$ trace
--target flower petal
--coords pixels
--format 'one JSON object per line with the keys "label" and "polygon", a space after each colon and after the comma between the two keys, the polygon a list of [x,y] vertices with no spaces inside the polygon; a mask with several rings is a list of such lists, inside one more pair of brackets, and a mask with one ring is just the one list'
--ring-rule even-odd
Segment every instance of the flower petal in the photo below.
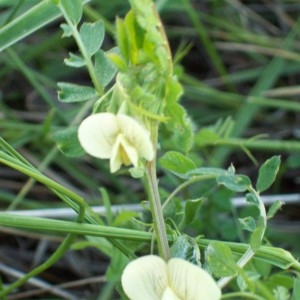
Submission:
{"label": "flower petal", "polygon": [[167,286],[167,267],[165,261],[161,258],[157,256],[152,255],[148,255],[134,260],[127,265],[122,275],[121,281],[124,291],[128,297],[132,300],[161,300],[164,292]]}
{"label": "flower petal", "polygon": [[121,143],[119,138],[118,137],[112,148],[110,162],[110,172],[113,173],[120,169],[120,168],[122,164],[122,159],[120,151],[120,143]]}
{"label": "flower petal", "polygon": [[152,143],[150,139],[150,133],[139,123],[134,119],[126,115],[118,114],[117,116],[119,127],[128,142],[137,149],[138,155],[140,158],[144,158],[150,161],[154,158],[154,151]]}
{"label": "flower petal", "polygon": [[168,288],[164,291],[162,298],[162,300],[181,300],[183,299],[178,298],[170,287],[166,287]]}
{"label": "flower petal", "polygon": [[120,135],[120,139],[121,143],[120,148],[121,146],[120,152],[121,150],[121,156],[123,153],[123,157],[122,159],[124,164],[126,165],[133,164],[136,168],[138,165],[138,161],[139,157],[138,156],[137,149],[130,144],[124,137],[123,135]]}
{"label": "flower petal", "polygon": [[221,296],[221,291],[217,284],[211,276],[207,272],[193,264],[179,258],[173,258],[168,261],[167,268],[168,272],[169,284],[171,288],[180,299],[191,300],[219,300]]}
{"label": "flower petal", "polygon": [[138,165],[138,156],[137,151],[134,147],[130,145],[126,139],[124,138],[123,134],[119,134],[114,145],[112,149],[110,164],[110,169],[111,173],[115,172],[120,168],[122,164],[127,165],[133,164],[136,168]]}
{"label": "flower petal", "polygon": [[88,117],[83,121],[79,127],[78,132],[78,136],[80,143],[86,152],[91,155],[98,158],[106,159],[111,157],[112,148],[114,144],[119,133],[119,129],[117,119],[115,114],[109,113],[98,113]]}

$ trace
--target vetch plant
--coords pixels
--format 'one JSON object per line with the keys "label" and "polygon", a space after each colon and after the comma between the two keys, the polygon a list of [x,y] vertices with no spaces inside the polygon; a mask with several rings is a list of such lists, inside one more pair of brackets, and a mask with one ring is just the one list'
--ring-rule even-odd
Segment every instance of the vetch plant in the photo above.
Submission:
{"label": "vetch plant", "polygon": [[154,153],[153,146],[150,139],[150,133],[135,120],[128,116],[120,114],[115,115],[111,113],[97,113],[86,118],[81,124],[78,130],[78,137],[81,144],[87,153],[95,157],[103,159],[110,159],[110,171],[113,173],[120,169],[121,165],[123,164],[127,166],[131,164],[136,167],[138,167],[140,158],[149,161],[154,160]]}
{"label": "vetch plant", "polygon": [[[65,23],[61,25],[64,37],[73,37],[78,47],[78,52],[69,54],[64,64],[73,68],[86,68],[90,79],[90,85],[58,82],[58,97],[62,102],[71,103],[77,108],[77,114],[66,129],[55,132],[54,137],[60,150],[66,155],[74,157],[86,154],[86,160],[104,159],[109,160],[110,172],[115,173],[124,166],[133,166],[126,174],[128,168],[123,168],[122,175],[133,175],[129,179],[145,188],[135,195],[140,201],[144,200],[144,207],[150,211],[150,215],[131,212],[112,213],[111,204],[113,199],[102,186],[99,191],[106,210],[105,216],[99,217],[89,205],[87,200],[43,175],[7,143],[0,138],[0,162],[27,175],[48,187],[55,195],[79,214],[75,221],[67,221],[36,218],[16,217],[0,212],[0,225],[66,234],[66,238],[47,261],[7,287],[0,289],[0,297],[7,295],[32,277],[37,275],[57,262],[70,248],[79,249],[90,246],[95,247],[109,258],[110,262],[105,275],[106,280],[116,284],[123,299],[176,300],[216,300],[226,298],[281,300],[288,295],[297,299],[300,283],[287,272],[299,275],[300,264],[290,253],[280,248],[272,247],[264,238],[269,221],[281,206],[280,200],[276,202],[267,210],[261,198],[261,193],[267,190],[273,183],[280,166],[280,156],[273,156],[260,166],[255,185],[247,176],[237,173],[233,165],[226,169],[212,167],[202,162],[194,148],[194,139],[198,146],[209,144],[230,133],[221,126],[217,132],[206,128],[197,131],[183,106],[179,102],[183,89],[176,75],[167,38],[154,3],[150,0],[129,0],[131,8],[124,18],[117,18],[115,29],[116,46],[107,51],[101,49],[105,31],[103,21],[83,22],[83,2],[79,0],[52,0],[55,7],[63,16]],[[247,204],[254,210],[238,219],[239,212],[231,207],[230,199],[236,193],[244,196]],[[229,241],[222,235],[229,219],[234,219],[234,231],[238,228],[235,239]],[[288,283],[278,287],[278,278],[271,272],[274,267],[284,270]],[[213,215],[215,205],[220,205],[220,198],[222,207],[229,206],[233,214],[226,220],[225,211]],[[289,290],[292,285],[295,291],[293,296]],[[125,192],[120,198],[127,201]],[[108,162],[97,160],[97,165]],[[222,194],[216,201],[216,193]],[[85,239],[77,242],[79,236]],[[173,185],[175,190],[169,192]]]}
{"label": "vetch plant", "polygon": [[222,292],[212,277],[205,271],[199,267],[181,258],[172,258],[167,262],[157,256],[149,255],[137,259],[131,262],[126,266],[121,279],[123,288],[127,296],[132,300],[138,300],[142,298],[146,300],[176,300],[180,299],[191,300],[219,300]]}

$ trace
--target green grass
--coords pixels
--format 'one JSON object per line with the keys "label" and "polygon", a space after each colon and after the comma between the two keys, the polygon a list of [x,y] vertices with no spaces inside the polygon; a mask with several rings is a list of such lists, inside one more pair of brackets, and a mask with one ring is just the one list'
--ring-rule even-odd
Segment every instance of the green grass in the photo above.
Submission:
{"label": "green grass", "polygon": [[[156,0],[174,57],[179,48],[184,55],[174,68],[184,90],[181,102],[192,118],[196,141],[189,157],[201,165],[228,168],[232,162],[238,173],[244,173],[255,181],[259,166],[268,158],[274,155],[282,155],[282,164],[275,186],[266,192],[282,194],[296,192],[300,181],[299,100],[300,49],[299,4],[295,1],[284,1],[271,7],[262,2],[243,4],[233,1]],[[143,183],[130,177],[126,169],[122,169],[117,177],[110,173],[107,162],[88,157],[70,158],[60,153],[54,140],[55,133],[59,130],[79,123],[91,111],[93,104],[74,103],[68,104],[59,102],[57,95],[57,81],[64,81],[87,85],[91,84],[87,72],[83,69],[68,68],[63,62],[70,52],[77,49],[73,39],[62,39],[60,25],[63,21],[60,11],[53,1],[0,1],[0,135],[12,148],[3,142],[0,157],[0,205],[2,211],[21,209],[69,207],[81,212],[80,221],[85,217],[92,224],[106,223],[106,217],[99,218],[88,212],[85,216],[83,210],[89,210],[87,204],[104,206],[103,195],[98,189],[104,187],[108,194],[105,204],[109,211],[109,205],[137,203],[146,199]],[[222,189],[216,191],[216,186],[210,181],[184,189],[180,197],[187,199],[195,199],[202,195],[209,199],[200,215],[204,221],[194,220],[187,229],[196,234],[204,234],[225,239],[226,234],[220,233],[218,228],[221,221],[234,231],[231,242],[236,242],[240,234],[232,220],[249,211],[230,207],[229,200],[234,195]],[[91,22],[101,19],[105,23],[106,34],[103,49],[108,50],[115,46],[115,17],[124,17],[129,7],[127,1],[120,0],[110,1],[85,1],[84,20]],[[292,232],[288,232],[286,239],[275,216],[273,221],[281,234],[279,242],[271,224],[268,234],[270,242],[289,250],[298,258],[300,246]],[[160,191],[163,199],[183,182],[171,174],[159,169]],[[115,222],[121,227],[137,230],[145,226],[124,213]],[[287,225],[295,218],[299,218],[299,212],[292,213],[284,206],[279,215]],[[98,242],[104,242],[105,261],[113,244],[88,237],[88,246],[95,249]],[[5,248],[10,249],[19,238],[19,233],[13,230],[6,237]],[[126,242],[115,240],[114,246],[122,248],[125,252],[135,243],[132,238]],[[85,278],[72,271],[71,263],[64,262],[64,267],[70,271],[70,281]],[[43,233],[46,239],[52,235],[62,237],[55,225],[50,233]],[[65,243],[82,242],[82,237],[74,234]],[[90,257],[95,253],[78,245],[79,251]],[[37,250],[39,241],[30,240],[24,228],[24,239],[32,242]],[[74,227],[70,226],[69,234],[76,227],[76,234],[80,232],[80,224],[74,222]],[[210,132],[206,140],[201,140],[203,128]],[[176,211],[179,199],[176,198],[170,210]],[[149,250],[142,242],[138,247],[141,252]],[[169,145],[163,143],[159,155],[166,151]],[[123,262],[124,258],[120,255],[109,268],[113,269],[118,259]],[[96,272],[91,266],[87,274],[95,277]],[[143,222],[150,223],[149,215],[143,214]],[[149,243],[148,233],[140,237]],[[35,255],[34,251],[27,259],[32,260]],[[21,269],[21,262],[13,266]],[[89,262],[82,257],[81,263]],[[112,289],[107,287],[112,298]],[[0,271],[1,278],[7,279]]]}

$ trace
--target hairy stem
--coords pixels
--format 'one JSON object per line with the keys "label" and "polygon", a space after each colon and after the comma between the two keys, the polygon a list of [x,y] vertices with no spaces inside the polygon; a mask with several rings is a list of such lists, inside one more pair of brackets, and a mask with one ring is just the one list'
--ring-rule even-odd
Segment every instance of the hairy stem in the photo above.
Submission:
{"label": "hairy stem", "polygon": [[151,161],[152,162],[147,162],[146,169],[146,175],[150,204],[153,220],[156,237],[158,248],[159,254],[166,262],[170,257],[170,252],[166,233],[166,229],[162,211],[162,208],[158,188],[156,173],[156,169],[155,160]]}

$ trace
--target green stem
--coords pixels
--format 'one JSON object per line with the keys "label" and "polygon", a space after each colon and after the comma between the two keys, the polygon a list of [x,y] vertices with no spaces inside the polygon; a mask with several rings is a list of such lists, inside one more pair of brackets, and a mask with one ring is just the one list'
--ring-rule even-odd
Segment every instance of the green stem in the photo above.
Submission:
{"label": "green stem", "polygon": [[[0,225],[3,226],[29,230],[32,231],[46,231],[54,234],[63,233],[72,233],[84,236],[91,236],[125,240],[150,243],[153,235],[149,232],[137,230],[107,226],[103,226],[96,224],[77,223],[73,221],[66,221],[60,220],[25,216],[4,212],[0,212]],[[300,263],[293,257],[291,253],[281,248],[266,246],[262,245],[255,253],[255,258],[261,261],[264,261],[270,264],[278,267],[284,270],[293,269],[300,272]],[[249,246],[248,244],[233,242],[220,241],[227,245],[235,255],[240,256],[246,252]],[[200,248],[204,250],[212,240],[204,239],[201,238],[196,241]],[[168,240],[173,243],[174,240],[174,236],[169,235]]]}
{"label": "green stem", "polygon": [[163,202],[162,209],[163,209],[167,206],[174,196],[186,187],[190,185],[199,181],[205,180],[212,179],[216,177],[215,175],[199,175],[201,176],[196,176],[184,182],[175,189],[168,197],[164,203]]}
{"label": "green stem", "polygon": [[223,138],[225,139],[220,139],[207,144],[207,145],[230,146],[228,147],[239,148],[244,147],[248,149],[256,149],[264,151],[273,151],[277,152],[280,151],[295,152],[299,153],[300,151],[300,142],[296,141],[297,140],[291,141],[274,140],[258,139],[252,138],[248,139],[238,138]]}
{"label": "green stem", "polygon": [[168,243],[168,239],[166,233],[166,229],[162,211],[161,203],[158,189],[158,185],[157,181],[156,172],[155,160],[147,162],[146,169],[146,175],[150,204],[153,220],[154,226],[157,242],[159,254],[166,262],[170,257],[170,252]]}
{"label": "green stem", "polygon": [[[9,166],[31,177],[30,180],[34,180],[38,181],[42,183],[52,190],[59,198],[73,209],[78,213],[78,222],[82,222],[84,218],[89,222],[93,224],[103,224],[102,220],[93,211],[85,201],[82,197],[64,187],[48,178],[38,171],[16,151],[0,137],[0,146],[7,151],[10,155],[0,151],[0,162]],[[117,240],[108,238],[111,243],[122,252],[128,256],[128,257],[135,258],[131,251],[123,244]],[[77,121],[75,117],[74,122]]]}
{"label": "green stem", "polygon": [[262,297],[249,292],[236,292],[234,293],[229,293],[225,295],[222,295],[222,300],[227,299],[233,300],[232,299],[234,298],[241,299],[241,296],[244,299],[264,300],[266,299]]}
{"label": "green stem", "polygon": [[[7,208],[7,210],[13,210],[17,208],[17,207],[24,198],[26,196],[33,186],[35,184],[36,180],[32,178],[29,178],[18,193],[14,199]],[[57,147],[53,148],[47,153],[47,155],[37,169],[41,172],[45,170],[45,169],[53,159],[56,155],[58,151]]]}
{"label": "green stem", "polygon": [[[246,251],[243,255],[238,261],[237,264],[239,268],[243,268],[255,255],[255,254],[260,247],[267,227],[267,216],[265,207],[263,202],[260,197],[258,192],[254,190],[252,186],[249,188],[249,192],[253,194],[257,200],[261,219],[262,219],[262,224],[260,224],[261,228],[256,229],[260,229],[258,238],[259,242],[259,246],[255,248],[250,244],[250,245]],[[218,282],[218,285],[222,288],[232,280],[235,276],[235,275],[226,277],[221,278]],[[252,235],[256,233],[254,231]]]}
{"label": "green stem", "polygon": [[70,27],[72,31],[72,34],[82,55],[84,59],[90,76],[93,84],[99,95],[100,96],[102,95],[104,91],[102,86],[99,81],[95,72],[95,71],[91,58],[87,52],[85,47],[82,41],[80,34],[77,29],[76,25],[69,19],[68,15],[63,6],[63,5],[60,4],[58,5],[63,14],[66,21]]}
{"label": "green stem", "polygon": [[55,219],[42,218],[38,217],[24,216],[17,214],[8,213],[4,212],[0,212],[0,225],[9,227],[18,228],[25,230],[42,232],[44,233],[45,231],[50,232],[54,234],[74,234],[84,236],[91,236],[102,237],[110,239],[118,240],[118,239],[130,241],[141,242],[145,242],[149,243],[152,237],[152,233],[143,231],[124,228],[115,227],[111,227],[106,225],[90,224],[84,223],[80,223],[73,221],[66,221]]}
{"label": "green stem", "polygon": [[[84,219],[85,215],[85,203],[82,198],[51,180],[41,174],[36,170],[30,164],[2,139],[0,139],[0,145],[9,152],[12,157],[5,153],[1,151],[0,154],[0,162],[5,164],[30,176],[36,180],[41,182],[53,189],[56,194],[60,192],[68,197],[74,198],[72,199],[78,206],[78,211],[77,222],[82,223]],[[3,295],[4,296],[8,294],[14,290],[18,287],[22,285],[28,280],[33,277],[39,274],[50,267],[55,263],[66,253],[77,236],[76,232],[68,235],[53,254],[45,262],[22,277],[13,283],[7,288],[1,291],[0,292],[0,297],[4,299]]]}
{"label": "green stem", "polygon": [[267,227],[267,214],[264,203],[259,194],[252,186],[249,188],[249,192],[253,194],[257,200],[258,201],[258,205],[260,216],[260,217],[262,220],[262,225],[261,223],[262,228],[260,237],[260,241],[262,241],[264,235]]}
{"label": "green stem", "polygon": [[19,161],[5,153],[0,150],[0,162],[33,178],[39,182],[45,185],[49,188],[73,200],[77,204],[78,208],[78,222],[83,222],[85,214],[86,205],[83,198],[52,180],[48,178],[35,169],[31,166]]}

